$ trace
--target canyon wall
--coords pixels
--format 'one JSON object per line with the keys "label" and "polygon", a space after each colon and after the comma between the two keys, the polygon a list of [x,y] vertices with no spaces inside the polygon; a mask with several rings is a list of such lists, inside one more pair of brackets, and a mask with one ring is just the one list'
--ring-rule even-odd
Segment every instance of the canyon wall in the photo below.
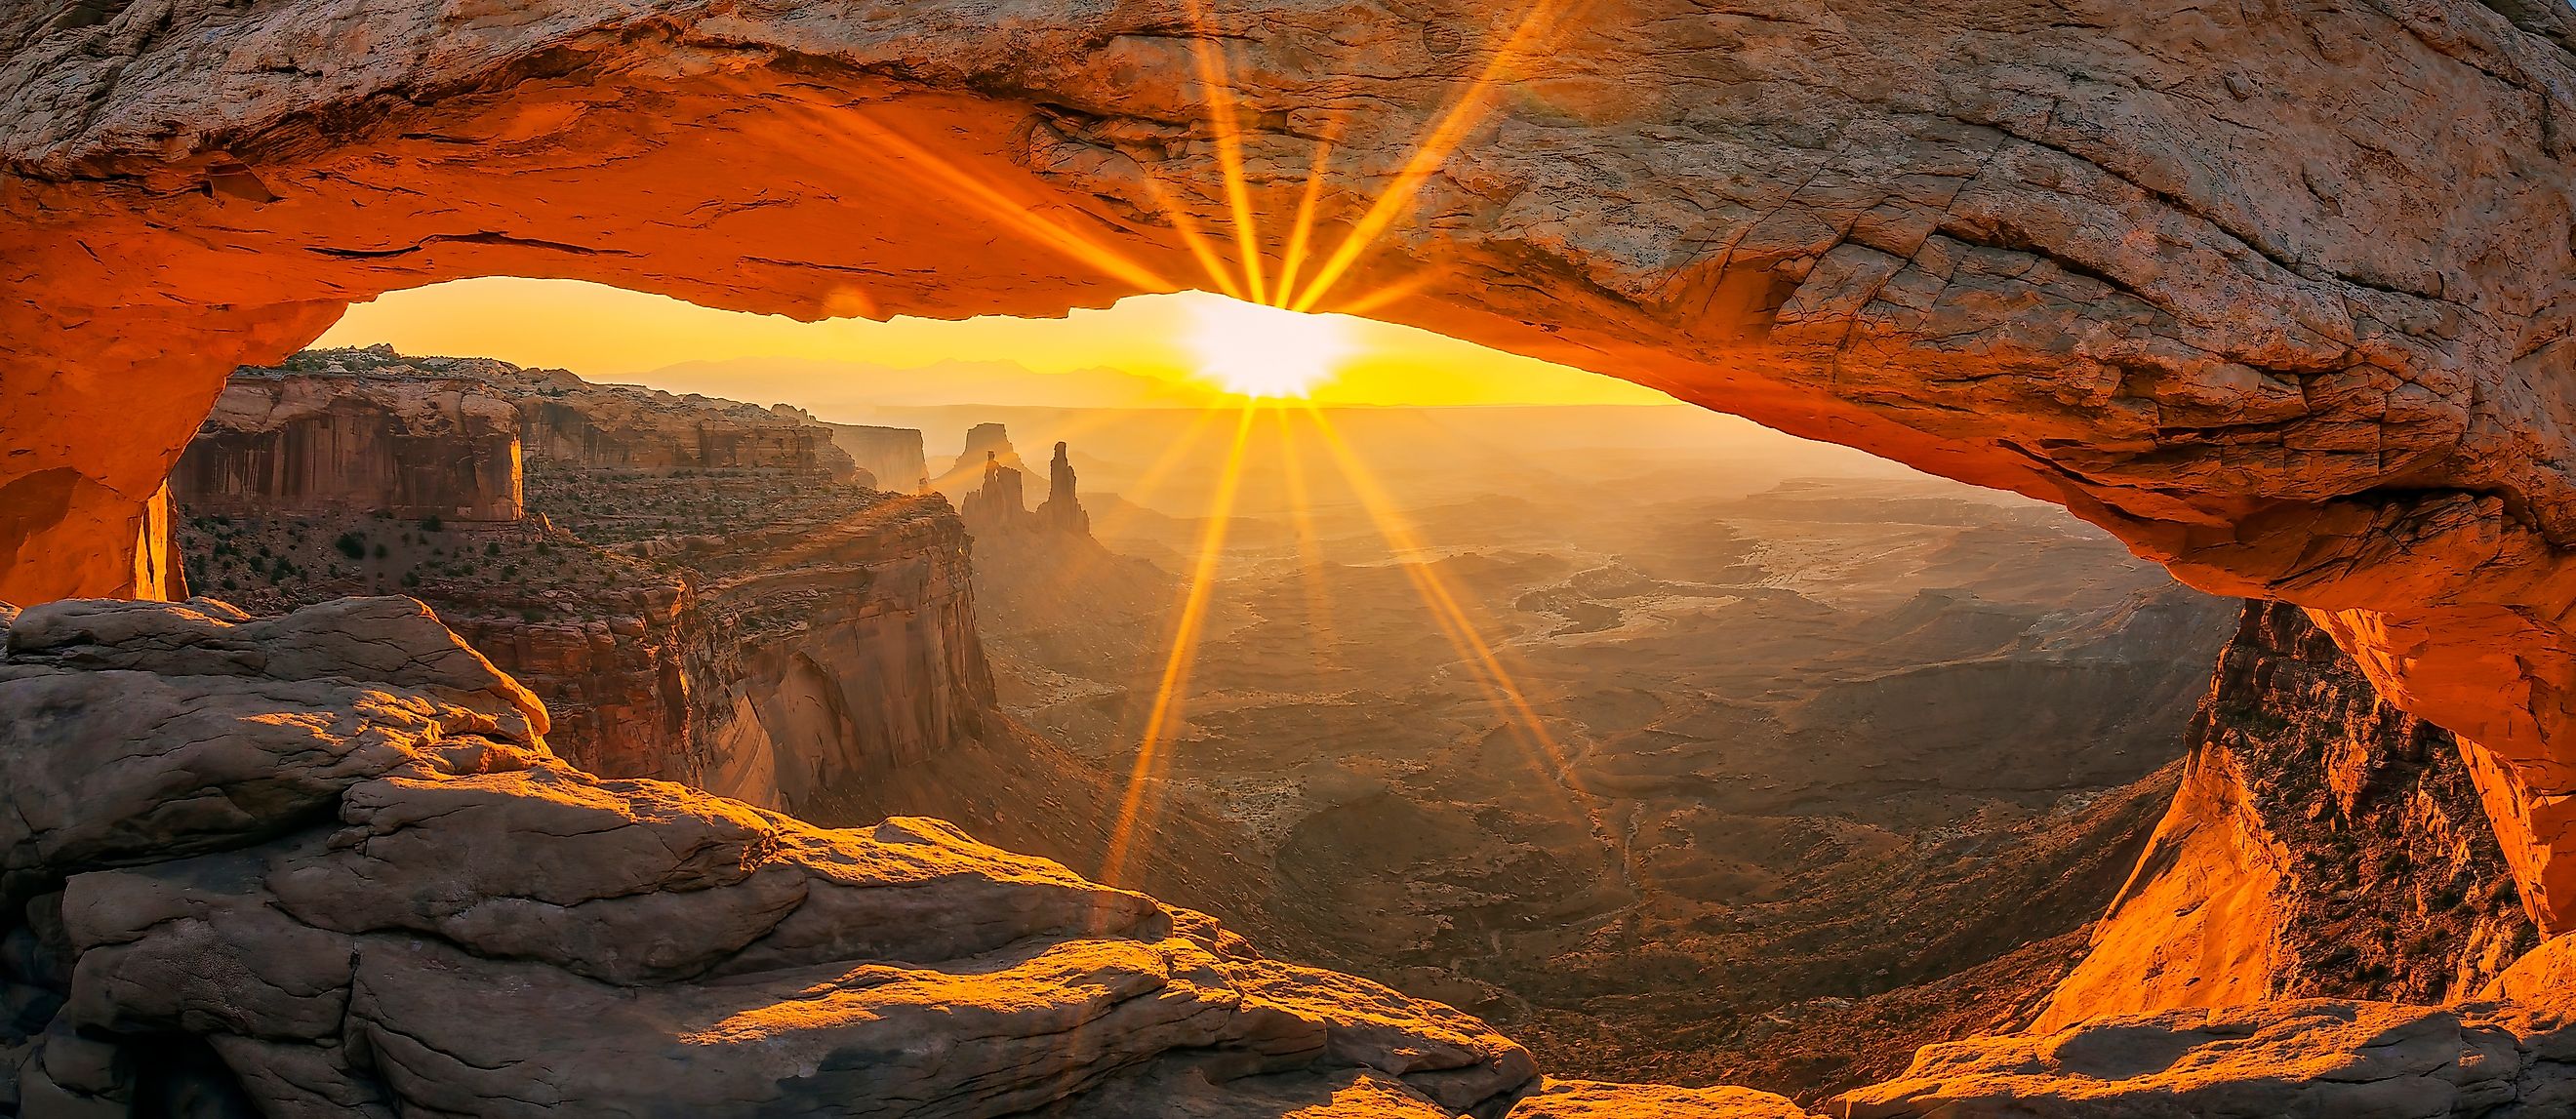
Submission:
{"label": "canyon wall", "polygon": [[[456,277],[499,274],[586,278],[743,310],[803,316],[1045,314],[1188,286],[1266,295],[1295,213],[1312,215],[1297,305],[1359,312],[1633,380],[1782,429],[2063,504],[2202,589],[2313,607],[2391,702],[2462,735],[2531,912],[2553,931],[2576,926],[2576,469],[2572,468],[2575,155],[2557,122],[2576,112],[2576,15],[2557,5],[2441,0],[2358,7],[2314,0],[2240,8],[2086,0],[2045,21],[2004,0],[1843,10],[1771,0],[1738,11],[1671,2],[1406,9],[1260,0],[1212,13],[1173,3],[1027,10],[1001,20],[980,0],[813,12],[528,0],[506,17],[420,0],[360,12],[344,0],[73,9],[20,0],[0,10],[0,369],[0,595],[164,594],[147,508],[232,366],[276,360],[321,332],[350,301]],[[1222,46],[1203,67],[1186,33],[1195,17]]]}
{"label": "canyon wall", "polygon": [[174,498],[200,512],[269,511],[386,512],[396,517],[512,521],[523,515],[518,408],[475,378],[408,378],[316,377],[285,370],[253,370],[235,378],[172,475]]}
{"label": "canyon wall", "polygon": [[2473,996],[2538,941],[2454,735],[2385,703],[2349,656],[2300,610],[2280,603],[2250,603],[2190,726],[2191,750],[2180,789],[2078,968],[2058,987],[2038,1027],[2048,1031],[2104,1014],[2326,997],[2437,1004]]}
{"label": "canyon wall", "polygon": [[696,676],[707,715],[703,739],[710,762],[700,784],[721,794],[820,815],[840,788],[925,761],[940,750],[985,734],[995,700],[972,609],[968,539],[959,518],[940,500],[900,497],[836,524],[767,530],[768,537],[705,559],[707,624],[718,648]]}
{"label": "canyon wall", "polygon": [[856,467],[824,425],[778,415],[756,406],[692,393],[680,395],[632,386],[591,384],[563,370],[526,370],[488,359],[453,359],[482,374],[527,386],[519,402],[520,436],[528,454],[574,468],[656,471],[738,468],[825,472],[840,481],[850,481]]}
{"label": "canyon wall", "polygon": [[47,718],[0,720],[0,1115],[188,1119],[378,1119],[427,1114],[530,1117],[562,1113],[993,1119],[1043,1108],[1070,1118],[1326,1113],[1405,1119],[1500,1114],[1537,1081],[1529,1054],[1473,1017],[1354,978],[1266,959],[1213,919],[982,844],[940,820],[900,818],[834,831],[664,782],[600,778],[565,764],[548,750],[546,709],[409,598],[349,598],[257,620],[217,603],[60,602],[0,613],[0,710],[47,712]]}
{"label": "canyon wall", "polygon": [[[981,733],[993,690],[975,631],[964,527],[943,502],[866,490],[825,428],[742,404],[589,383],[561,370],[526,370],[488,359],[409,358],[379,348],[302,354],[289,368],[243,370],[182,462],[181,475],[217,474],[243,460],[238,448],[286,444],[326,415],[408,423],[403,436],[424,461],[465,462],[489,442],[505,445],[516,475],[518,437],[528,436],[528,518],[489,524],[414,523],[397,474],[358,472],[315,501],[293,485],[239,487],[202,506],[185,498],[183,538],[198,557],[206,593],[259,609],[285,609],[344,595],[399,591],[417,596],[550,706],[555,749],[592,774],[674,780],[776,808],[811,809],[841,784],[907,764]],[[447,417],[466,399],[481,427],[436,426],[420,417]]]}
{"label": "canyon wall", "polygon": [[[1607,1119],[1630,1116],[1797,1119],[1803,1108],[1760,1092],[1542,1080],[1528,1052],[1475,1017],[1353,977],[1268,959],[1210,918],[979,843],[944,822],[909,817],[833,831],[664,782],[600,778],[564,764],[546,747],[547,710],[409,598],[346,598],[263,619],[211,602],[66,601],[0,612],[0,709],[46,713],[0,726],[0,1113],[28,1116],[370,1119],[425,1113],[535,1117],[571,1108],[700,1115],[849,1117],[1066,1115],[1067,1119],[1346,1116],[1374,1119]],[[2563,988],[2446,1010],[2331,999],[2111,1017],[2056,1032],[1978,1038],[1926,1048],[1903,1076],[1826,1102],[1838,1119],[2309,1115],[2351,1119],[2482,1119],[2559,1114],[2576,1091],[2576,1010]]]}
{"label": "canyon wall", "polygon": [[929,479],[922,432],[916,429],[836,423],[819,420],[801,408],[782,403],[771,406],[774,413],[829,428],[835,445],[855,462],[857,468],[871,477],[875,487],[897,492],[913,492]]}

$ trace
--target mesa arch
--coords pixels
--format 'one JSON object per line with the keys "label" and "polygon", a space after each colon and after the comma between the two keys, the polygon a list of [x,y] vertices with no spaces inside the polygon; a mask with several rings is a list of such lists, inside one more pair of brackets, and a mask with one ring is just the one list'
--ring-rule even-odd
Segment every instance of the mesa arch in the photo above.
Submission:
{"label": "mesa arch", "polygon": [[[2316,610],[2392,700],[2462,734],[2532,912],[2548,932],[2576,931],[2576,494],[2570,146],[2576,143],[2576,19],[2544,0],[2275,0],[2215,8],[2164,0],[1980,0],[1847,10],[1799,0],[1551,0],[1473,114],[1446,115],[1512,32],[1512,15],[1465,1],[1252,0],[1212,10],[1272,268],[1319,145],[1334,141],[1315,204],[1323,246],[1355,228],[1427,134],[1457,141],[1336,293],[1375,315],[1633,380],[1785,430],[2061,503],[2208,591],[2282,598]],[[1194,80],[1192,7],[1160,0],[1082,6],[943,0],[884,5],[289,0],[258,5],[9,0],[0,19],[0,600],[160,594],[159,484],[233,365],[276,360],[321,332],[351,300],[486,273],[588,279],[728,308],[799,316],[1058,312],[1142,291],[1209,285],[1183,231],[1236,256],[1208,88]]]}

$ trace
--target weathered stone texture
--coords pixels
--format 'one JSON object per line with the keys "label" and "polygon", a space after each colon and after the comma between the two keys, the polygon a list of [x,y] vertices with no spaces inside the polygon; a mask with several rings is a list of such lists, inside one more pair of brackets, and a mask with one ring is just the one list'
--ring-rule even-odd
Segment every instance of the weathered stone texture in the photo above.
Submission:
{"label": "weathered stone texture", "polygon": [[476,379],[407,378],[398,380],[261,375],[276,371],[246,370],[236,375],[173,472],[174,499],[194,512],[383,512],[398,517],[511,522],[524,514],[518,408]]}
{"label": "weathered stone texture", "polygon": [[[992,688],[974,627],[965,537],[953,513],[936,501],[868,492],[830,430],[802,413],[586,381],[572,374],[477,358],[410,357],[373,347],[303,352],[279,368],[240,369],[180,465],[186,512],[215,535],[278,525],[305,550],[248,577],[243,605],[273,609],[406,587],[550,706],[557,753],[598,776],[664,778],[787,811],[812,809],[827,792],[922,759],[981,730]],[[474,488],[441,488],[419,468],[484,463],[507,465],[507,499],[479,512],[537,515],[519,525],[415,527],[408,518],[458,513]],[[290,548],[263,531],[215,542],[235,554]],[[441,555],[391,579],[406,560],[381,557],[388,537],[409,554],[428,550],[434,535]],[[374,560],[332,551],[333,537],[381,550]],[[615,544],[613,555],[563,533],[566,528]]]}
{"label": "weathered stone texture", "polygon": [[0,739],[0,1010],[0,1098],[31,1116],[236,1113],[167,1107],[159,1094],[182,1090],[240,1099],[273,1119],[410,1115],[542,1116],[560,1105],[595,1114],[1001,1117],[1099,1089],[1128,1093],[1127,1115],[1181,1115],[1244,1076],[1278,1115],[1361,1077],[1383,1098],[1428,1115],[1500,1110],[1534,1073],[1528,1054],[1474,1019],[1364,981],[1263,959],[1207,917],[1083,880],[1056,864],[992,849],[935,820],[895,818],[866,829],[829,831],[665,782],[601,779],[564,766],[543,744],[543,709],[407,599],[350,599],[253,622],[217,604],[59,602],[27,610],[0,639]]}
{"label": "weathered stone texture", "polygon": [[2051,1030],[2097,1015],[2306,997],[2358,998],[2433,1004],[2471,996],[2537,942],[2453,735],[2383,703],[2355,665],[2301,610],[2280,603],[2249,603],[2193,720],[2183,783],[2134,872],[2094,934],[2090,954],[2058,988],[2039,1026]]}
{"label": "weathered stone texture", "polygon": [[[2576,482],[2569,113],[2576,112],[2575,16],[2558,5],[2437,0],[2384,5],[1966,1],[1852,8],[1779,0],[1715,9],[1678,0],[1539,0],[1527,9],[1265,0],[1208,11],[1173,2],[1068,7],[955,0],[860,8],[682,3],[353,6],[345,0],[63,8],[15,0],[0,15],[0,425],[14,437],[0,472],[0,596],[161,593],[142,512],[232,365],[278,358],[322,329],[341,305],[391,289],[482,273],[590,278],[726,307],[797,315],[1051,313],[1140,291],[1243,283],[1201,274],[1167,205],[1231,256],[1224,168],[1239,150],[1272,275],[1303,183],[1330,141],[1308,278],[1352,265],[1321,301],[1650,384],[1788,430],[2066,504],[2203,588],[2313,606],[2392,702],[2463,736],[2535,917],[2556,931],[2576,916],[2576,646]],[[1217,143],[1189,38],[1193,11],[1219,39],[1241,145]],[[1369,252],[1329,252],[1357,228]]]}

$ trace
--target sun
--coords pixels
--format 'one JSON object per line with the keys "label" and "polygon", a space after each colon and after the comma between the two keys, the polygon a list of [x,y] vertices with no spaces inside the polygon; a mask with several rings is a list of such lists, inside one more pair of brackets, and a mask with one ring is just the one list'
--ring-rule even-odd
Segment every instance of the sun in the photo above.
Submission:
{"label": "sun", "polygon": [[1193,325],[1184,340],[1196,357],[1200,374],[1233,393],[1256,398],[1304,398],[1316,386],[1334,377],[1342,361],[1360,348],[1346,321],[1334,316],[1311,314],[1211,295],[1193,301]]}

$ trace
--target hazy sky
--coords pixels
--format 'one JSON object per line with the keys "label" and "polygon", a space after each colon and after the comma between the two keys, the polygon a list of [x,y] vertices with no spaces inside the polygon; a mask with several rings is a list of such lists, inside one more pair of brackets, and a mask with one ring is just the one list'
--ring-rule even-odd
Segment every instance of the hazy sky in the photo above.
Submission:
{"label": "hazy sky", "polygon": [[[955,362],[1009,362],[1052,377],[1031,384],[1028,394],[1054,397],[1046,403],[1123,407],[1200,403],[1215,396],[1187,342],[1210,294],[1133,297],[1106,311],[1076,311],[1064,319],[979,318],[952,322],[901,318],[884,323],[852,319],[808,324],[781,317],[708,309],[663,297],[574,281],[486,278],[395,292],[352,308],[316,345],[388,344],[409,355],[488,356],[527,366],[564,367],[593,380],[656,382],[651,371],[682,363],[791,358],[829,396],[828,379],[884,375],[877,367],[911,369]],[[1656,404],[1671,399],[1639,386],[1406,328],[1345,319],[1351,354],[1311,396],[1326,404]],[[1015,403],[991,397],[1010,387],[989,381],[960,387],[976,403]],[[1101,376],[1103,370],[1120,370],[1135,377]]]}

